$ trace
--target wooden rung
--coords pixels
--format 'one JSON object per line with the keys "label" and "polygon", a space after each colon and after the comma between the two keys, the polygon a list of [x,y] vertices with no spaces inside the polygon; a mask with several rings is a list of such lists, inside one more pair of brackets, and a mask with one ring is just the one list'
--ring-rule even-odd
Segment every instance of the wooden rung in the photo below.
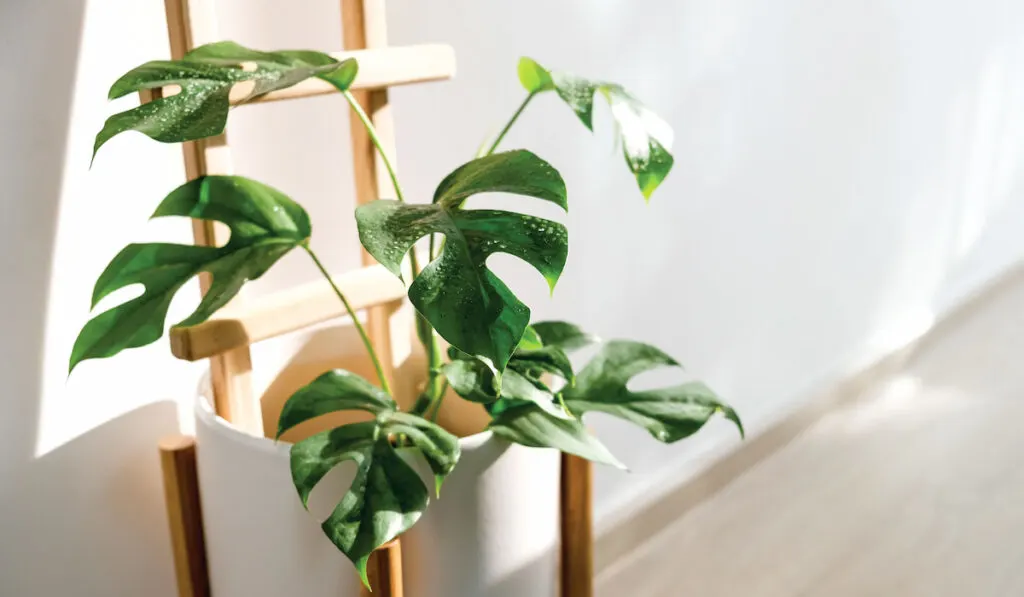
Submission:
{"label": "wooden rung", "polygon": [[[454,50],[451,46],[440,44],[404,46],[337,52],[329,54],[340,61],[353,57],[357,60],[359,68],[357,76],[350,89],[354,91],[382,89],[395,86],[451,79],[455,74],[456,66]],[[321,79],[311,78],[288,88],[268,93],[244,103],[260,103],[316,96],[337,92],[336,88]],[[241,104],[248,96],[254,85],[251,81],[236,84],[232,89],[229,98],[232,105]],[[169,96],[180,92],[179,86],[170,86],[153,90],[143,90],[142,97],[143,104],[157,97]]]}
{"label": "wooden rung", "polygon": [[[194,361],[220,354],[233,349],[278,336],[345,315],[345,309],[325,279],[279,292],[263,299],[250,300],[236,307],[229,306],[206,322],[187,328],[170,328],[171,352],[179,359]],[[403,300],[406,292],[400,280],[382,266],[372,265],[333,278],[334,282],[343,291],[354,311]]]}
{"label": "wooden rung", "polygon": [[[356,58],[359,66],[358,75],[350,89],[354,91],[382,89],[395,86],[451,79],[455,74],[456,65],[454,51],[450,46],[439,44],[404,46],[330,53],[336,59]],[[336,88],[321,79],[311,78],[285,89],[271,92],[257,98],[248,100],[245,104],[261,103],[323,95],[337,92]],[[252,81],[237,83],[231,90],[229,98],[232,105],[241,105],[255,85]],[[181,91],[179,86],[170,86],[151,90],[141,90],[143,104],[156,98],[171,96]]]}
{"label": "wooden rung", "polygon": [[[350,89],[354,91],[380,89],[395,86],[451,79],[455,74],[456,66],[454,50],[451,46],[440,44],[404,46],[330,53],[332,57],[341,60],[355,57],[359,66],[358,74]],[[268,93],[247,103],[258,103],[322,95],[338,92],[333,86],[321,79],[311,78],[288,88]],[[253,83],[240,83],[233,88],[230,97],[234,105],[245,99]]]}

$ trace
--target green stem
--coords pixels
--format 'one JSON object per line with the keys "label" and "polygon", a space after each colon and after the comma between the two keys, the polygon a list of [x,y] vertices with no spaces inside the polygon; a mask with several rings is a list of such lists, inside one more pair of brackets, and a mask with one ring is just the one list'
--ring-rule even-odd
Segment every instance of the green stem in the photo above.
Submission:
{"label": "green stem", "polygon": [[[440,389],[440,369],[442,362],[442,356],[435,332],[422,315],[416,313],[418,335],[427,353],[428,365],[428,381],[426,390],[431,401],[438,400]],[[372,122],[359,103],[349,91],[344,91],[343,95],[363,125],[382,160],[391,180],[397,200],[404,203],[405,199],[394,168],[392,163],[383,147]],[[413,279],[421,273],[414,247],[409,253]],[[418,402],[412,412],[417,412]]]}
{"label": "green stem", "polygon": [[442,352],[438,343],[436,334],[428,322],[417,313],[417,330],[421,341],[424,345],[427,353],[427,360],[428,378],[424,391],[414,404],[410,412],[424,417],[431,406],[439,403],[443,396],[443,388],[442,383],[447,384],[446,378],[441,374],[442,360]]}
{"label": "green stem", "polygon": [[326,269],[313,251],[306,243],[302,245],[321,273],[326,279],[346,309],[352,320],[365,346],[375,368],[381,387],[386,393],[391,394],[391,389],[378,356],[366,332],[357,315],[342,292],[335,283]]}
{"label": "green stem", "polygon": [[375,128],[370,119],[359,103],[349,91],[344,91],[343,95],[355,113],[362,123],[372,142],[376,148],[387,170],[393,185],[396,194],[396,198],[401,202],[405,201],[395,170],[389,158],[383,148]]}
{"label": "green stem", "polygon": [[439,398],[435,402],[434,407],[430,415],[430,421],[436,422],[442,403],[449,386],[447,379],[445,379],[440,392]]}
{"label": "green stem", "polygon": [[504,138],[523,111],[536,94],[536,92],[530,92],[508,122],[506,124],[488,150],[481,157],[489,156],[494,153],[500,143]]}
{"label": "green stem", "polygon": [[[375,128],[370,119],[359,103],[349,91],[344,91],[343,95],[363,125],[383,162],[391,180],[397,200],[404,203],[405,199],[394,168],[386,152],[383,148]],[[419,274],[420,270],[414,249],[409,252],[414,279]]]}

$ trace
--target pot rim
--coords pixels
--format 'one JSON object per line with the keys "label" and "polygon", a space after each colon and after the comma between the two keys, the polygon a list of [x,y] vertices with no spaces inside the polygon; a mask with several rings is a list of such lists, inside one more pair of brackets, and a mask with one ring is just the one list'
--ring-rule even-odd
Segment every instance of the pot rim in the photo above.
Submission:
{"label": "pot rim", "polygon": [[[206,427],[216,429],[221,435],[228,436],[232,441],[260,451],[288,456],[292,443],[262,436],[251,435],[215,413],[211,400],[212,388],[209,371],[205,371],[200,380],[194,407],[196,419],[202,422]],[[459,438],[460,447],[464,450],[472,450],[480,447],[494,437],[493,432],[488,429],[475,434]]]}

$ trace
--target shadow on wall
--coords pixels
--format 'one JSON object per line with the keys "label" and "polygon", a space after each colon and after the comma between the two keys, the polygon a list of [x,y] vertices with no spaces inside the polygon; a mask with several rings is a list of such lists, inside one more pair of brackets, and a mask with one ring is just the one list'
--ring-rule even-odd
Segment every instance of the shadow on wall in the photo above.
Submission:
{"label": "shadow on wall", "polygon": [[[2,303],[5,312],[0,354],[0,378],[5,383],[0,433],[4,440],[0,456],[0,579],[0,595],[75,595],[83,597],[106,595],[172,596],[174,589],[155,443],[160,436],[177,431],[177,408],[170,402],[154,403],[117,417],[37,458],[41,400],[44,389],[53,287],[53,266],[74,101],[74,93],[85,19],[86,0],[68,0],[59,3],[15,1],[0,4],[0,36],[7,51],[0,54],[0,69],[9,83],[0,102],[0,178],[4,186],[4,212],[0,222],[0,276],[8,282]],[[100,391],[81,400],[101,400]]]}
{"label": "shadow on wall", "polygon": [[[8,48],[22,48],[27,51],[4,52],[0,60],[0,72],[46,72],[48,76],[36,78],[28,85],[7,88],[0,116],[4,133],[0,177],[4,185],[4,217],[0,219],[0,273],[5,281],[17,280],[17,287],[6,288],[3,341],[0,345],[0,376],[5,386],[4,415],[0,419],[0,432],[5,439],[4,455],[0,459],[0,484],[33,458],[43,364],[44,342],[52,262],[61,189],[62,167],[68,134],[74,80],[85,0],[67,2],[57,16],[44,3],[24,2],[6,3],[0,16],[0,36]],[[44,165],[54,169],[46,176],[38,175]]]}
{"label": "shadow on wall", "polygon": [[0,547],[0,595],[68,595],[73,589],[76,596],[125,595],[168,596],[176,594],[170,573],[171,552],[167,532],[156,438],[177,432],[177,406],[170,402],[151,403],[94,429],[31,462],[9,478],[13,483],[3,491],[0,509],[0,526],[6,539]]}

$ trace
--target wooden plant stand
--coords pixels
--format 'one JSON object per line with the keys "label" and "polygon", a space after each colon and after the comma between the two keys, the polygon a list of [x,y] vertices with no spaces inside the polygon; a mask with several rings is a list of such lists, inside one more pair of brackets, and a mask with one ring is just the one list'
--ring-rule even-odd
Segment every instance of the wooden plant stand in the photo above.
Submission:
{"label": "wooden plant stand", "polygon": [[[187,329],[171,329],[172,354],[187,361],[209,359],[215,412],[244,431],[263,436],[259,404],[252,391],[250,345],[346,315],[326,280],[283,291],[257,301],[236,300],[207,322]],[[454,51],[446,45],[387,46],[385,0],[341,0],[344,52],[332,54],[339,59],[355,57],[361,68],[351,89],[377,129],[383,148],[394,156],[394,136],[387,90],[392,86],[450,79],[455,71]],[[159,444],[179,596],[184,597],[208,597],[210,593],[193,437],[173,436]],[[561,484],[561,597],[592,597],[591,464],[575,457],[563,456]],[[404,302],[405,287],[363,251],[363,268],[334,277],[355,310],[367,311],[368,332],[379,353],[388,378],[394,375],[390,333],[390,314]],[[218,40],[213,0],[165,0],[171,57],[178,60],[193,47]],[[359,118],[351,114],[351,124],[356,200],[360,205],[392,194],[387,172]],[[226,135],[182,144],[187,179],[213,174],[232,174],[231,160]],[[401,547],[398,539],[376,551],[369,563],[369,576],[377,597],[403,597]],[[336,91],[328,83],[315,79],[260,97],[257,102],[304,98]],[[226,228],[196,219],[192,225],[196,245],[220,245],[226,240]],[[141,93],[143,102],[162,96],[161,89]],[[210,279],[201,277],[201,290],[206,293]]]}

